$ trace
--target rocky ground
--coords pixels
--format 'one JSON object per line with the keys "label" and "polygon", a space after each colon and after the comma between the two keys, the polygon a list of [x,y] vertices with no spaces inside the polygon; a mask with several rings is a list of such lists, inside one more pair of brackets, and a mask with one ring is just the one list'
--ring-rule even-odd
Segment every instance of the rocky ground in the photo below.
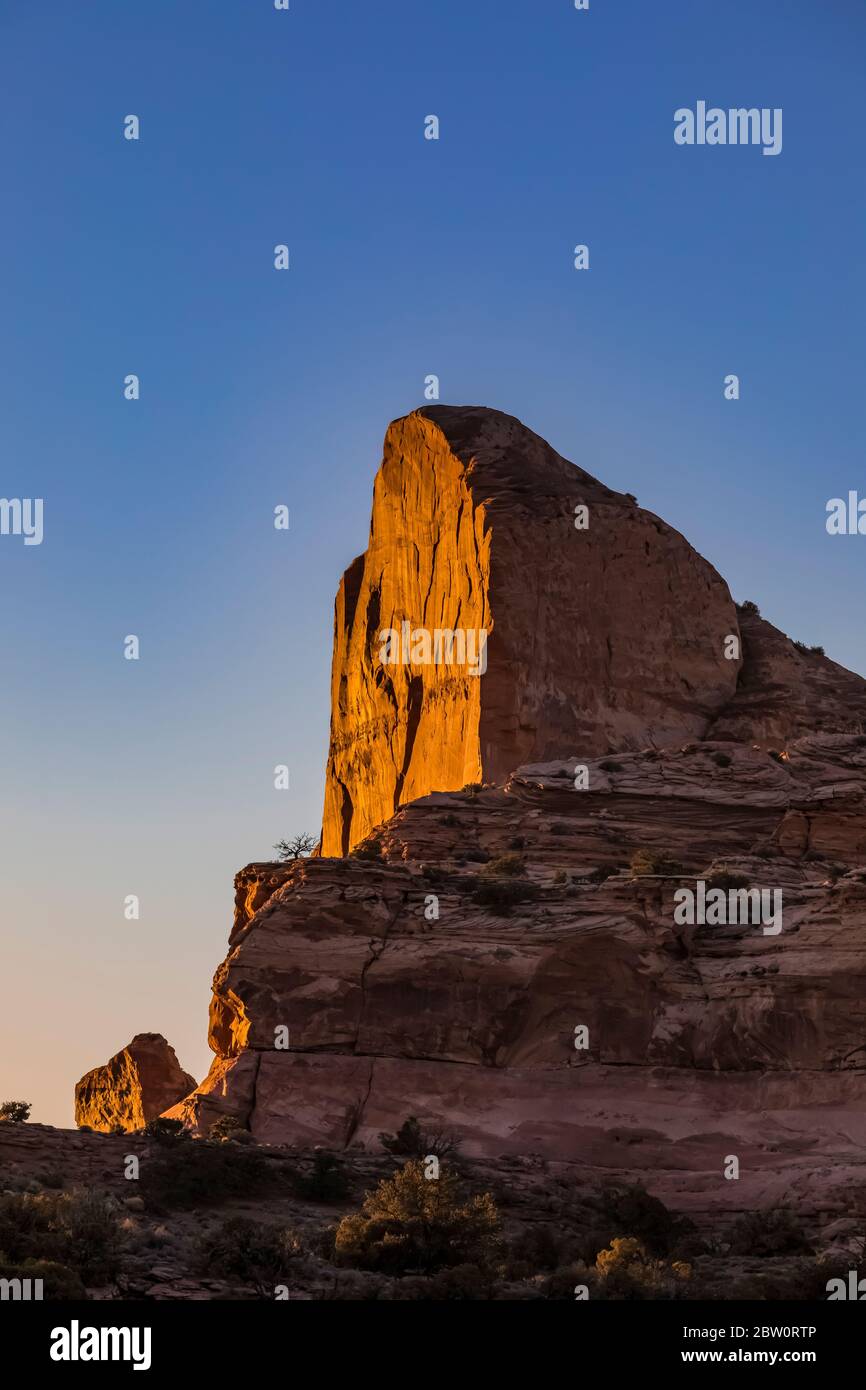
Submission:
{"label": "rocky ground", "polygon": [[[311,1300],[574,1299],[579,1288],[592,1298],[780,1298],[802,1300],[826,1298],[827,1280],[858,1266],[866,1189],[850,1193],[851,1216],[841,1221],[819,1213],[806,1223],[784,1210],[690,1222],[634,1189],[603,1189],[574,1165],[551,1163],[537,1156],[471,1161],[455,1156],[463,1196],[490,1193],[499,1225],[487,1255],[451,1268],[447,1256],[428,1271],[370,1269],[363,1257],[335,1253],[335,1233],[342,1218],[360,1209],[365,1196],[406,1161],[383,1151],[336,1154],[339,1191],[299,1195],[298,1184],[310,1183],[316,1156],[310,1149],[257,1145],[249,1140],[216,1142],[140,1134],[108,1135],[0,1123],[0,1242],[20,1241],[36,1210],[69,1199],[72,1224],[59,1250],[56,1231],[28,1246],[29,1258],[50,1258],[82,1279],[83,1289],[62,1280],[57,1289],[98,1299],[189,1300],[280,1298]],[[22,1266],[21,1249],[0,1258],[3,1275]],[[126,1178],[131,1155],[140,1162],[138,1179]],[[51,1291],[56,1265],[45,1268]]]}

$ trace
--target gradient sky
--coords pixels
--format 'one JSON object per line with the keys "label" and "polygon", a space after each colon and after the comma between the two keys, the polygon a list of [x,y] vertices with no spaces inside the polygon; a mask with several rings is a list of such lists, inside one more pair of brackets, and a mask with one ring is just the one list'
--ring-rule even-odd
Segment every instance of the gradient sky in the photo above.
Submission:
{"label": "gradient sky", "polygon": [[[4,216],[0,225],[2,495],[45,498],[44,544],[0,536],[3,607],[0,866],[3,900],[0,1097],[31,1100],[34,1121],[71,1124],[73,1083],[143,1030],[164,1032],[188,1070],[204,1075],[210,976],[225,952],[235,871],[286,834],[321,826],[334,594],[341,571],[366,545],[372,482],[387,421],[423,403],[424,376],[438,373],[444,402],[491,405],[517,415],[582,467],[666,517],[779,627],[866,675],[866,634],[859,609],[866,539],[825,534],[826,500],[866,486],[863,467],[864,214],[862,81],[866,12],[861,0],[594,0],[583,14],[568,0],[296,0],[286,14],[266,0],[0,1]],[[672,112],[697,103],[784,108],[784,149],[676,147]],[[572,269],[575,243],[590,244],[591,271]],[[291,766],[291,791],[273,790],[274,764]],[[123,400],[123,377],[140,374],[141,401]],[[273,270],[273,246],[290,245],[291,271]],[[740,374],[742,399],[724,401],[723,377]],[[125,634],[141,637],[141,661],[123,660]],[[288,534],[271,526],[278,502],[292,509]],[[140,116],[141,141],[123,140],[123,118]],[[439,143],[423,140],[424,117],[441,118]],[[141,921],[125,921],[123,899],[140,895]]]}

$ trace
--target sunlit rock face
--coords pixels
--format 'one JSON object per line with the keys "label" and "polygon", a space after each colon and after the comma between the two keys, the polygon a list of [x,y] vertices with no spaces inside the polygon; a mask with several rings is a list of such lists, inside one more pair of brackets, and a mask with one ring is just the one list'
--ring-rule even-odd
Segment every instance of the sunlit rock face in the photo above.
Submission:
{"label": "sunlit rock face", "polygon": [[75,1086],[75,1123],[105,1133],[119,1126],[128,1132],[139,1129],[195,1089],[195,1079],[181,1068],[173,1048],[161,1034],[148,1033],[136,1035],[129,1044],[105,1064],[87,1073]]}
{"label": "sunlit rock face", "polygon": [[[725,638],[738,633],[737,616],[725,582],[678,532],[569,462],[514,417],[480,407],[429,406],[391,424],[375,483],[369,545],[343,576],[336,602],[330,752],[327,771],[322,853],[343,855],[404,804],[432,791],[452,791],[477,781],[500,781],[522,763],[581,750],[587,755],[700,735],[735,692],[740,660],[725,654]],[[435,631],[464,633],[466,661],[426,660],[423,633],[429,633],[435,658]],[[403,639],[389,651],[381,633],[398,632]]]}

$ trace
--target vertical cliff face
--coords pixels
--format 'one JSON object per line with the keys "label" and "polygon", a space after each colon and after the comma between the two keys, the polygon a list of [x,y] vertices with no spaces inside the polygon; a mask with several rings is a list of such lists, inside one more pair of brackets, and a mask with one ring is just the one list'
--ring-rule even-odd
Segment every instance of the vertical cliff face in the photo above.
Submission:
{"label": "vertical cliff face", "polygon": [[450,791],[478,781],[500,781],[521,763],[570,754],[589,757],[612,750],[699,736],[735,692],[740,661],[725,658],[725,637],[738,632],[736,612],[724,580],[675,530],[567,461],[515,418],[486,408],[429,406],[391,424],[375,483],[369,546],[343,576],[336,602],[331,731],[323,826],[323,855],[344,855],[403,804],[434,791]]}

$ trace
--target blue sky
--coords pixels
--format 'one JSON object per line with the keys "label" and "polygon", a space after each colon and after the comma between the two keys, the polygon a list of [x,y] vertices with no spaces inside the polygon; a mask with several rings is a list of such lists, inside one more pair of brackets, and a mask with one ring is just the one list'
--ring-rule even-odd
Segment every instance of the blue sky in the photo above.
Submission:
{"label": "blue sky", "polygon": [[[866,674],[866,638],[852,599],[862,588],[864,538],[826,536],[825,501],[863,489],[864,129],[861,101],[866,14],[860,0],[596,1],[582,14],[567,0],[293,0],[286,14],[266,0],[150,0],[146,6],[0,0],[0,115],[4,130],[0,378],[3,496],[45,498],[44,544],[0,536],[3,611],[0,870],[5,891],[0,1095],[33,1100],[35,1120],[69,1124],[73,1081],[142,1031],[163,1031],[197,1077],[205,1073],[208,982],[225,949],[235,870],[292,831],[320,828],[334,594],[341,571],[366,545],[372,482],[387,421],[423,403],[424,376],[439,374],[443,401],[491,405],[518,415],[577,463],[671,521],[778,626]],[[697,103],[783,108],[784,149],[676,147],[673,112]],[[273,791],[274,764],[290,765],[291,791]],[[574,244],[590,245],[591,271],[572,269]],[[273,506],[290,506],[290,532],[272,530]],[[290,245],[291,271],[273,270],[273,246]],[[125,634],[141,637],[141,661],[123,660]],[[141,400],[124,401],[123,378],[140,375]],[[741,400],[724,401],[723,378],[740,375]],[[124,920],[123,898],[140,895],[141,921]],[[139,115],[141,140],[123,140],[123,118]],[[440,118],[440,141],[423,140],[424,116]]]}

